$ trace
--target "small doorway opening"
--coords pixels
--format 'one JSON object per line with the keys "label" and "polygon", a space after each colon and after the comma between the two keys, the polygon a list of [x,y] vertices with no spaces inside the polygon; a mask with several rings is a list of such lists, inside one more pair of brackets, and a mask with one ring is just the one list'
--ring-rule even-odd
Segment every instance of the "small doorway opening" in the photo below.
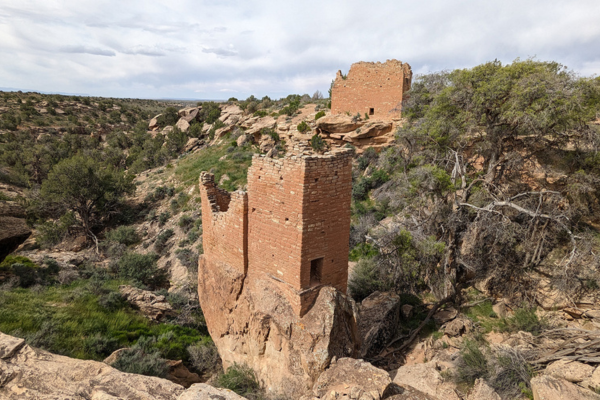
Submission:
{"label": "small doorway opening", "polygon": [[319,259],[311,260],[310,279],[310,284],[311,286],[315,286],[321,284],[323,264],[324,258],[317,258]]}
{"label": "small doorway opening", "polygon": [[374,108],[369,108],[369,115],[374,115]]}

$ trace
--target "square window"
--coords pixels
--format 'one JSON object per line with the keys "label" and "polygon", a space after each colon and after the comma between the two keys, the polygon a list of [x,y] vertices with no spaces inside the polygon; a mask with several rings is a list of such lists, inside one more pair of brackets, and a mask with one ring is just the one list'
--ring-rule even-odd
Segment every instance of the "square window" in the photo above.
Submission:
{"label": "square window", "polygon": [[369,111],[369,115],[374,115],[374,108],[370,108]]}
{"label": "square window", "polygon": [[321,284],[323,264],[324,259],[322,258],[317,258],[319,259],[311,260],[310,279],[310,284],[311,286],[315,286]]}

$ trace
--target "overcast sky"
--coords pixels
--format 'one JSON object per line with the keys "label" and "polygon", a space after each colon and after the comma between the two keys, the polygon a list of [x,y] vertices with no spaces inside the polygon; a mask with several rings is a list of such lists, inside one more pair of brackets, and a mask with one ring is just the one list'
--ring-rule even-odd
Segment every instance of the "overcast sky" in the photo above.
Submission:
{"label": "overcast sky", "polygon": [[0,0],[0,88],[84,94],[115,97],[212,99],[245,98],[251,94],[276,98],[292,93],[313,93],[318,89],[325,94],[337,70],[347,71],[353,62],[398,59],[409,63],[415,73],[470,67],[495,59],[510,62],[518,57],[558,61],[582,75],[600,74],[600,0],[594,0],[385,0],[298,0],[292,1],[176,0],[161,1],[111,0]]}

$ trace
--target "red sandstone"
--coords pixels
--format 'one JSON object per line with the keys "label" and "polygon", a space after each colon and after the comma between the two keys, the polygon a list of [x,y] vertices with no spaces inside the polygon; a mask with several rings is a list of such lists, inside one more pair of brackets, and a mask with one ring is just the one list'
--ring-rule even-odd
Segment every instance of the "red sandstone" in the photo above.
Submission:
{"label": "red sandstone", "polygon": [[321,286],[331,285],[345,294],[347,287],[347,274],[350,221],[351,175],[351,152],[343,150],[329,155],[299,155],[276,159],[256,155],[248,172],[248,191],[229,193],[215,186],[213,175],[202,171],[200,179],[202,206],[204,256],[209,265],[217,266],[224,263],[249,277],[273,280],[282,289],[296,313],[302,317],[310,308]]}
{"label": "red sandstone", "polygon": [[389,60],[384,63],[361,62],[353,64],[345,79],[340,71],[338,71],[332,89],[332,99],[331,110],[332,114],[349,113],[353,115],[360,113],[361,117],[365,114],[378,119],[393,119],[401,117],[401,104],[404,92],[410,89],[412,74],[410,65],[397,60]]}

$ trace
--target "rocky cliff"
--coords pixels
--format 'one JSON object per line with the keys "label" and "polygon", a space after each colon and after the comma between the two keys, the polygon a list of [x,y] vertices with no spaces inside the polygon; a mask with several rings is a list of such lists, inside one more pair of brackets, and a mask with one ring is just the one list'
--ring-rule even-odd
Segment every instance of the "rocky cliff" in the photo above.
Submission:
{"label": "rocky cliff", "polygon": [[269,394],[283,394],[290,398],[298,398],[309,391],[319,376],[329,365],[333,358],[351,357],[357,355],[359,341],[356,322],[356,309],[353,301],[332,287],[322,287],[312,308],[302,317],[297,316],[274,280],[250,278],[224,264],[211,266],[202,256],[199,263],[199,297],[211,336],[217,346],[225,368],[237,363],[249,365],[255,372]]}
{"label": "rocky cliff", "polygon": [[228,390],[214,388],[205,384],[196,384],[186,390],[181,386],[165,379],[121,372],[101,362],[74,359],[49,353],[26,345],[25,340],[0,333],[0,398],[8,400],[25,399],[112,400],[122,399],[149,400],[194,400],[207,399],[238,400],[243,398]]}

